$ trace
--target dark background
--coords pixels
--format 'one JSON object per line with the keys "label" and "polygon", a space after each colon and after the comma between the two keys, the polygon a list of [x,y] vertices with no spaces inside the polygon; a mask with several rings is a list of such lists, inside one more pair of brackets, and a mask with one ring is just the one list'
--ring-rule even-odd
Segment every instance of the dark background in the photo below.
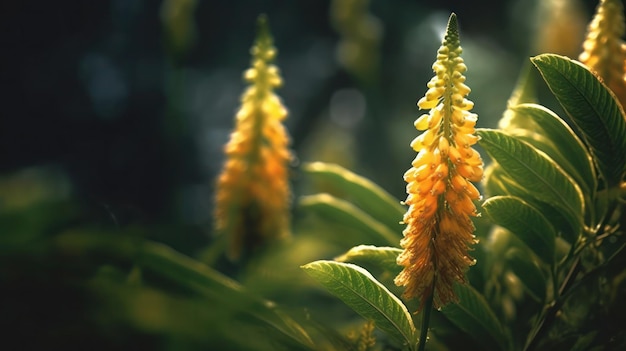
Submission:
{"label": "dark background", "polygon": [[[277,64],[286,85],[277,91],[290,113],[286,122],[297,159],[294,165],[294,193],[299,195],[297,162],[321,160],[338,163],[369,177],[399,199],[405,197],[403,175],[415,154],[408,145],[417,134],[412,125],[420,113],[414,104],[425,92],[443,29],[451,12],[458,16],[465,61],[469,69],[466,75],[481,127],[496,127],[521,69],[532,55],[549,51],[577,56],[585,29],[597,2],[576,0],[578,12],[559,23],[559,12],[545,12],[546,1],[511,0],[507,1],[445,1],[371,0],[368,13],[378,19],[382,32],[375,54],[381,57],[371,80],[365,82],[337,62],[335,50],[341,37],[332,24],[330,1],[311,0],[295,1],[202,1],[179,23],[188,24],[194,33],[187,47],[178,47],[168,38],[162,1],[137,0],[96,1],[4,1],[0,7],[1,82],[0,103],[0,206],[28,202],[31,196],[70,196],[81,210],[71,210],[70,220],[118,230],[139,224],[154,228],[147,236],[191,255],[211,241],[213,184],[223,162],[222,149],[233,126],[233,118],[245,86],[241,76],[250,63],[249,49],[255,37],[255,22],[260,13],[267,14],[278,52]],[[90,269],[62,260],[49,264],[48,256],[25,256],[0,247],[4,318],[1,327],[22,342],[23,349],[68,349],[67,335],[72,335],[74,348],[91,347],[94,338],[102,349],[127,343],[92,327],[81,310],[92,302],[75,280]],[[51,232],[48,222],[60,227],[67,225],[64,206],[37,214],[54,218],[49,222],[25,214],[14,221],[1,223],[2,235],[12,235],[11,229],[40,225]],[[148,348],[156,340],[133,334],[133,342]],[[545,23],[556,23],[557,42],[550,42]],[[44,184],[45,194],[33,195]]]}
{"label": "dark background", "polygon": [[[173,56],[165,43],[160,1],[116,0],[112,1],[45,1],[5,2],[1,5],[2,121],[0,128],[1,172],[8,173],[31,166],[52,165],[66,171],[77,194],[86,200],[120,210],[134,211],[133,217],[181,216],[181,206],[195,213],[185,216],[196,222],[209,220],[200,213],[211,213],[201,199],[198,191],[210,192],[210,185],[221,164],[221,147],[226,141],[244,84],[240,76],[249,64],[249,49],[254,38],[256,17],[266,12],[279,54],[277,62],[286,84],[278,93],[291,113],[286,123],[293,137],[295,152],[299,154],[325,112],[333,92],[343,88],[361,88],[336,62],[334,50],[339,37],[329,20],[329,1],[199,1],[190,19],[195,22],[195,42],[185,54]],[[474,90],[470,97],[476,104],[475,110],[483,119],[482,126],[492,125],[503,108],[520,66],[530,54],[532,21],[520,17],[533,12],[536,6],[532,1],[371,1],[369,12],[381,21],[384,31],[381,44],[379,116],[368,116],[351,130],[357,137],[355,168],[374,178],[398,197],[404,196],[402,180],[388,175],[383,170],[407,168],[411,149],[400,156],[379,155],[379,143],[367,143],[362,135],[393,135],[393,131],[369,130],[374,125],[389,129],[400,120],[405,129],[419,114],[414,104],[424,93],[435,51],[409,47],[413,35],[436,49],[440,39],[418,28],[429,22],[441,27],[452,10],[458,15],[464,49],[477,45],[501,61],[491,68],[496,78],[486,84],[477,76],[484,65],[472,56],[467,57],[469,86]],[[596,2],[585,1],[583,9],[589,17]],[[399,144],[410,143],[410,133],[402,139]]]}

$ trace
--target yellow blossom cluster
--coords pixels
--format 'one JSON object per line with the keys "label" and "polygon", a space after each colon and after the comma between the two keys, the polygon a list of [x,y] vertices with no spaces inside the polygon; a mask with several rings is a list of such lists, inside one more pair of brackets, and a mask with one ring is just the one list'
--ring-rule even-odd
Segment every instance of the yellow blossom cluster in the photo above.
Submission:
{"label": "yellow blossom cluster", "polygon": [[396,285],[405,287],[404,298],[420,298],[422,308],[431,297],[436,308],[457,300],[453,289],[455,282],[465,282],[465,271],[475,261],[468,253],[470,246],[476,242],[471,216],[476,216],[477,212],[473,201],[481,198],[479,191],[471,182],[481,181],[483,173],[483,162],[478,152],[472,148],[479,138],[474,135],[477,115],[469,112],[473,107],[473,103],[465,98],[470,92],[470,88],[464,84],[465,78],[463,74],[467,69],[462,58],[456,16],[452,14],[448,23],[446,34],[432,69],[436,74],[427,85],[429,89],[417,104],[420,109],[430,109],[429,113],[420,116],[415,122],[416,129],[424,132],[412,141],[411,146],[417,153],[410,169],[404,174],[408,195],[405,203],[409,207],[402,221],[406,224],[401,245],[404,250],[398,257],[398,264],[405,268],[395,279]]}
{"label": "yellow blossom cluster", "polygon": [[624,13],[623,5],[621,0],[600,0],[596,13],[588,27],[587,37],[583,44],[583,52],[579,55],[579,60],[597,74],[614,93],[623,106],[626,102],[626,44],[622,39],[625,32]]}
{"label": "yellow blossom cluster", "polygon": [[265,17],[259,17],[259,32],[255,43],[251,50],[253,58],[251,67],[244,74],[245,80],[251,84],[242,96],[242,104],[235,117],[236,125],[225,148],[226,161],[217,182],[215,212],[216,231],[230,236],[230,258],[237,259],[244,252],[252,250],[271,240],[290,236],[289,223],[289,209],[291,196],[288,180],[288,167],[292,157],[288,148],[289,136],[282,122],[287,117],[287,111],[280,99],[273,91],[282,84],[278,68],[271,63],[276,57],[276,50],[273,45]]}

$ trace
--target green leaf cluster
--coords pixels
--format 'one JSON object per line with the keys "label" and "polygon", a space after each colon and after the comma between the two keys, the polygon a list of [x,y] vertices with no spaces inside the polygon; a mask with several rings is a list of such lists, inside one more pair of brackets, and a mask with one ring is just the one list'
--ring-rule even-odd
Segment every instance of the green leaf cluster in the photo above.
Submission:
{"label": "green leaf cluster", "polygon": [[[566,323],[568,314],[587,313],[598,305],[588,302],[574,313],[567,299],[584,290],[591,271],[598,275],[619,256],[625,244],[618,230],[621,211],[619,196],[626,158],[626,121],[622,107],[605,85],[591,72],[576,61],[558,55],[546,54],[530,59],[536,70],[525,70],[511,99],[498,129],[479,129],[480,145],[490,159],[483,185],[487,196],[481,208],[487,220],[494,225],[479,255],[484,260],[475,269],[482,279],[473,279],[472,284],[456,287],[460,302],[446,306],[432,317],[429,344],[435,347],[450,335],[466,334],[480,349],[529,350],[559,344],[558,338],[586,326],[580,323]],[[363,241],[331,261],[317,261],[301,266],[310,276],[361,316],[372,321],[391,338],[397,347],[413,351],[420,337],[416,330],[424,327],[424,322],[413,318],[407,311],[411,302],[403,302],[395,296],[402,292],[393,286],[392,279],[401,269],[394,261],[401,251],[398,247],[398,223],[403,211],[397,202],[373,183],[338,166],[315,163],[302,167],[308,176],[329,189],[340,189],[339,197],[323,193],[305,196],[300,201],[300,207],[336,224],[358,229]],[[531,74],[540,74],[568,117],[563,118],[534,99]],[[589,334],[584,346],[597,342],[597,334]],[[621,245],[604,245],[609,237]],[[447,340],[443,344],[455,345]]]}
{"label": "green leaf cluster", "polygon": [[[487,248],[491,253],[487,284],[492,303],[500,304],[501,315],[519,319],[520,314],[532,321],[530,329],[526,327],[516,328],[513,336],[520,348],[532,349],[550,344],[555,336],[573,331],[560,329],[557,315],[564,316],[562,308],[568,306],[567,300],[585,279],[585,272],[608,264],[601,253],[621,251],[605,241],[607,236],[614,236],[619,225],[617,218],[621,216],[621,206],[618,199],[626,160],[626,118],[622,107],[613,94],[597,76],[577,61],[555,54],[544,54],[531,58],[531,62],[563,109],[565,118],[527,97],[533,96],[529,75],[535,72],[525,70],[498,130],[482,129],[477,132],[481,138],[479,143],[493,161],[486,173],[484,184],[488,197],[483,206],[484,213],[499,228],[493,231],[491,246]],[[511,306],[525,304],[533,307],[511,314]],[[497,282],[508,278],[511,283],[509,287]],[[515,293],[515,285],[520,286],[525,294]],[[588,302],[585,307],[589,313],[594,306]],[[586,255],[596,256],[596,260],[588,260]],[[624,242],[619,236],[613,240]]]}
{"label": "green leaf cluster", "polygon": [[[416,302],[401,299],[402,290],[392,282],[402,269],[397,263],[406,209],[402,202],[370,179],[338,165],[321,162],[305,162],[295,170],[306,189],[295,194],[293,239],[263,247],[240,262],[229,261],[224,254],[226,238],[220,236],[196,252],[175,241],[167,243],[159,240],[163,231],[186,234],[188,228],[157,225],[102,226],[87,222],[78,202],[46,189],[62,189],[65,183],[49,172],[20,188],[17,182],[0,179],[0,274],[4,289],[15,296],[32,292],[35,307],[51,302],[55,287],[75,302],[79,322],[56,330],[57,319],[32,334],[71,334],[76,329],[98,338],[100,332],[125,344],[153,336],[158,342],[141,344],[141,348],[172,350],[222,349],[247,351],[292,350],[365,351],[396,350],[541,350],[552,349],[591,350],[626,348],[626,311],[622,303],[626,290],[625,181],[626,163],[626,116],[623,107],[603,82],[580,62],[553,53],[532,57],[513,92],[497,129],[478,128],[479,145],[488,163],[481,187],[486,199],[478,206],[483,216],[475,220],[477,237],[481,242],[472,254],[478,263],[469,270],[468,284],[455,286],[459,301],[435,311],[428,306],[416,315]],[[537,84],[544,84],[560,107],[549,110],[537,96]],[[6,304],[6,314],[17,317],[32,306]],[[62,322],[69,307],[57,306],[54,315]]]}
{"label": "green leaf cluster", "polygon": [[[400,201],[392,197],[374,183],[339,166],[317,162],[303,165],[303,169],[316,183],[317,189],[342,189],[336,197],[325,192],[301,197],[299,204],[301,209],[313,212],[324,220],[329,221],[341,228],[348,226],[361,229],[361,240],[375,240],[378,236],[380,244],[358,245],[351,248],[331,261],[327,260],[315,261],[302,266],[303,270],[326,289],[365,319],[373,321],[377,327],[389,336],[391,345],[400,349],[417,350],[422,322],[414,318],[408,311],[417,307],[398,298],[401,292],[391,281],[403,268],[396,263],[397,256],[403,251],[399,248],[400,237],[398,227],[405,209],[399,205]],[[506,349],[508,341],[506,333],[482,294],[469,286],[459,287],[460,303],[444,308],[440,316],[444,321],[436,326],[440,333],[456,329],[471,332],[472,338],[478,345]],[[385,243],[384,229],[396,234]],[[431,333],[429,339],[438,338]],[[363,221],[360,225],[354,223],[358,220]],[[363,223],[369,224],[369,228],[364,228]]]}

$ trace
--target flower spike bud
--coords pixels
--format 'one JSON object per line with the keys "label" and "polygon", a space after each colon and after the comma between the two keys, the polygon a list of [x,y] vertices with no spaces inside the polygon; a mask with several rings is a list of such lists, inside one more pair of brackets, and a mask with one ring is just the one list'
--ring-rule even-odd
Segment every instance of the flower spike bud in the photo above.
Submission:
{"label": "flower spike bud", "polygon": [[579,56],[579,60],[597,74],[614,93],[623,106],[626,104],[626,45],[622,39],[625,32],[624,9],[621,0],[600,0],[593,18],[588,27],[587,37],[583,44],[583,51]]}
{"label": "flower spike bud", "polygon": [[277,52],[273,44],[266,17],[262,15],[258,21],[257,37],[251,50],[252,58],[251,66],[244,74],[244,78],[250,85],[242,95],[240,108],[235,117],[235,127],[225,148],[226,159],[222,172],[217,181],[215,208],[215,229],[219,234],[228,235],[230,239],[229,257],[237,260],[241,255],[255,249],[272,240],[289,237],[289,211],[291,194],[288,182],[288,166],[292,157],[288,148],[289,137],[282,121],[287,117],[287,111],[280,99],[273,91],[282,84],[278,68],[272,64]]}
{"label": "flower spike bud", "polygon": [[404,178],[407,183],[407,198],[405,204],[410,207],[402,219],[406,225],[401,242],[403,250],[396,261],[404,268],[395,279],[395,285],[406,287],[403,296],[407,298],[419,298],[421,310],[426,302],[432,299],[435,308],[439,308],[457,299],[453,289],[455,283],[465,283],[465,272],[475,261],[468,253],[471,245],[475,244],[474,227],[471,217],[478,215],[473,201],[482,198],[472,182],[480,181],[483,173],[483,164],[479,154],[472,147],[479,139],[474,135],[477,116],[470,112],[474,104],[466,98],[470,91],[463,74],[467,69],[462,58],[456,16],[454,12],[450,17],[445,36],[433,67],[436,76],[428,83],[429,89],[417,104],[420,109],[430,109],[429,113],[419,117],[415,124],[416,129],[423,132],[410,145],[418,154]]}

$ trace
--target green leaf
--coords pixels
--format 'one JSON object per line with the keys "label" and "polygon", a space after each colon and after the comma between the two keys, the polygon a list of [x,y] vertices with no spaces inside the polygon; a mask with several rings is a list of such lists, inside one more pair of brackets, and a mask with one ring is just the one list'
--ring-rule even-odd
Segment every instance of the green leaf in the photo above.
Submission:
{"label": "green leaf", "polygon": [[506,260],[513,273],[518,276],[528,294],[537,302],[541,303],[545,302],[547,284],[546,283],[546,277],[540,268],[535,263],[531,255],[523,250],[516,248],[511,248],[506,254]]}
{"label": "green leaf", "polygon": [[601,172],[610,187],[618,185],[622,178],[626,164],[626,122],[623,109],[609,89],[592,73],[582,64],[566,57],[552,54],[544,54],[531,58],[532,63],[537,67],[550,89],[564,109],[588,145]]}
{"label": "green leaf", "polygon": [[189,257],[183,255],[164,245],[154,243],[143,247],[141,251],[141,263],[152,270],[164,275],[182,285],[186,285],[201,284],[199,291],[206,289],[211,289],[211,294],[218,293],[221,301],[227,296],[237,302],[239,308],[247,311],[262,323],[266,323],[282,333],[304,345],[311,347],[313,343],[308,334],[297,322],[277,308],[276,304],[248,293],[241,285],[218,272]]}
{"label": "green leaf", "polygon": [[459,298],[459,302],[450,304],[444,307],[441,311],[452,323],[479,342],[486,350],[504,350],[509,349],[510,342],[495,314],[489,306],[484,297],[471,286],[464,284],[457,284],[455,288],[456,293]]}
{"label": "green leaf", "polygon": [[260,325],[267,326],[280,333],[285,337],[306,348],[315,349],[313,342],[308,334],[298,323],[278,309],[274,303],[260,298],[247,292],[241,285],[202,263],[180,253],[165,245],[147,240],[139,240],[135,237],[127,235],[114,235],[104,232],[89,233],[78,231],[69,231],[58,236],[55,242],[59,251],[67,255],[84,255],[90,257],[97,257],[103,254],[109,256],[109,261],[118,260],[125,264],[131,262],[153,275],[171,281],[174,285],[232,306],[248,316],[257,320]]}
{"label": "green leaf", "polygon": [[517,184],[538,200],[549,204],[562,211],[565,216],[578,234],[583,228],[583,209],[584,203],[582,193],[577,184],[552,160],[543,153],[528,144],[502,132],[488,129],[478,129],[477,134],[481,137],[480,144],[487,152]]}
{"label": "green leaf", "polygon": [[416,342],[416,331],[410,314],[404,304],[366,270],[353,264],[322,260],[313,262],[302,266],[306,273],[323,285],[327,290],[340,299],[360,315],[369,320],[373,320],[378,328],[386,332],[402,345],[408,345],[412,350]]}
{"label": "green leaf", "polygon": [[540,105],[532,104],[522,104],[511,108],[516,113],[534,121],[539,130],[535,129],[535,132],[540,134],[546,138],[549,142],[538,148],[545,152],[576,180],[583,190],[583,194],[594,194],[597,187],[597,181],[592,158],[585,146],[572,129],[558,116],[550,110]]}
{"label": "green leaf", "polygon": [[323,183],[344,194],[347,199],[351,201],[376,220],[387,226],[393,231],[402,230],[402,226],[400,223],[406,210],[401,204],[399,200],[395,198],[375,183],[338,165],[320,162],[314,162],[312,163],[306,163],[302,166],[302,170],[312,179],[319,183]]}
{"label": "green leaf", "polygon": [[[572,347],[571,351],[588,351],[590,350],[595,338],[596,338],[600,331],[598,330],[594,330],[590,332],[579,336],[578,337],[575,343]],[[601,350],[602,348],[598,346],[596,349]]]}
{"label": "green leaf", "polygon": [[398,256],[402,251],[402,249],[391,247],[380,247],[369,245],[360,245],[352,248],[341,256],[335,258],[336,261],[343,262],[347,262],[359,264],[371,264],[382,269],[390,272],[395,276],[399,274],[402,269],[402,266],[398,265],[396,261]]}
{"label": "green leaf", "polygon": [[509,177],[499,164],[495,163],[491,163],[485,168],[484,177],[485,192],[488,197],[500,195],[512,195],[522,197],[529,194]]}
{"label": "green leaf", "polygon": [[328,221],[349,227],[362,233],[365,240],[370,241],[371,244],[382,245],[399,245],[401,237],[401,231],[395,232],[373,218],[363,211],[347,201],[339,199],[331,195],[325,193],[321,194],[302,196],[298,202],[298,206],[300,210],[313,212]]}
{"label": "green leaf", "polygon": [[532,71],[530,63],[526,62],[521,69],[513,91],[507,103],[508,107],[518,105],[524,103],[533,103],[537,101],[535,84],[536,76],[535,78],[536,73]]}
{"label": "green leaf", "polygon": [[513,196],[496,196],[488,199],[482,206],[484,210],[494,223],[499,225],[511,231],[535,253],[540,258],[546,263],[550,265],[554,264],[555,250],[555,239],[556,235],[554,229],[548,220],[536,209],[521,199]]}
{"label": "green leaf", "polygon": [[523,67],[519,75],[513,91],[507,102],[507,108],[498,124],[499,128],[506,130],[521,128],[525,129],[534,127],[533,122],[522,116],[520,116],[510,107],[525,103],[532,103],[536,102],[535,82],[534,71],[531,71],[531,65],[529,61]]}
{"label": "green leaf", "polygon": [[[156,289],[145,284],[128,284],[120,271],[121,279],[116,276],[118,272],[110,271],[106,273],[102,268],[94,278],[89,279],[87,285],[90,295],[97,297],[98,302],[89,311],[108,325],[123,325],[125,330],[132,329],[158,337],[160,343],[169,346],[165,349],[185,350],[214,349],[217,344],[222,350],[237,351],[308,351],[313,350],[312,344],[307,347],[289,338],[247,313],[241,313],[244,306],[238,305],[236,300],[226,301],[187,294],[173,294],[166,290]],[[116,349],[131,349],[131,344],[122,342]]]}
{"label": "green leaf", "polygon": [[493,163],[486,168],[485,175],[485,189],[489,197],[500,195],[510,195],[524,199],[532,206],[541,212],[546,218],[550,218],[550,222],[554,228],[557,235],[561,235],[571,243],[575,242],[578,237],[578,230],[574,229],[569,222],[557,208],[532,198],[532,194],[521,187],[505,173],[499,164]]}

